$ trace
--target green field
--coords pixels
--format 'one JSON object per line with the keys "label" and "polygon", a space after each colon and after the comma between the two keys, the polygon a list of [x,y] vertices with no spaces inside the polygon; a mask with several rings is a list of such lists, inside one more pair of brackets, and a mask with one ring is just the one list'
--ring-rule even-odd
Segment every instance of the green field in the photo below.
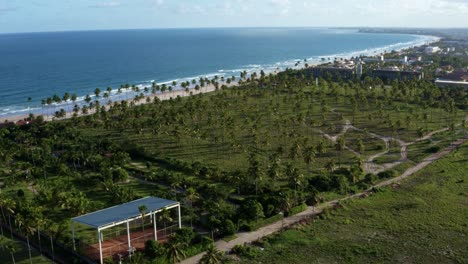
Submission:
{"label": "green field", "polygon": [[[378,192],[365,199],[349,200],[343,203],[343,208],[332,211],[328,211],[308,225],[295,227],[280,234],[265,238],[256,243],[249,258],[243,257],[241,263],[468,263],[467,237],[468,233],[468,180],[466,172],[468,168],[468,144],[465,144],[448,156],[430,165],[397,186],[383,188]],[[260,251],[257,246],[264,247],[264,251]]]}

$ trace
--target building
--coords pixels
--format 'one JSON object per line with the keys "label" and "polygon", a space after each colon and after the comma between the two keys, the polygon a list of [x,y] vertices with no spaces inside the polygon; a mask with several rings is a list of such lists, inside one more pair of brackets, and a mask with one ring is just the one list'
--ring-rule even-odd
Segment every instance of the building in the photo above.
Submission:
{"label": "building", "polygon": [[363,67],[362,63],[359,62],[356,67],[356,74],[358,79],[362,79],[361,78],[363,74]]}
{"label": "building", "polygon": [[408,64],[408,58],[409,57],[405,56],[402,58],[391,59],[387,59],[383,56],[378,57],[380,58],[371,57],[367,57],[362,59],[362,61],[367,62],[365,63],[369,63],[384,62],[382,63],[389,62],[394,62],[404,64]]}
{"label": "building", "polygon": [[421,72],[413,71],[401,71],[398,69],[392,68],[388,68],[390,69],[381,69],[373,70],[371,73],[371,77],[376,78],[378,78],[385,82],[390,82],[396,80],[402,81],[413,80],[421,80],[424,76],[425,75]]}
{"label": "building", "polygon": [[322,77],[321,78],[337,80],[338,79],[347,80],[355,78],[356,74],[355,69],[353,68],[330,67],[329,67],[314,67],[306,69],[306,72],[316,78]]}
{"label": "building", "polygon": [[441,80],[437,79],[435,82],[435,83],[439,88],[454,87],[461,87],[467,89],[468,89],[468,82],[464,81],[459,81],[445,80]]}
{"label": "building", "polygon": [[451,69],[451,71],[447,70],[447,75],[444,76],[443,79],[446,80],[460,82],[468,82],[468,70],[464,69],[456,69],[458,70]]}
{"label": "building", "polygon": [[442,50],[439,47],[435,46],[430,46],[425,48],[425,53],[429,54],[433,54],[438,52]]}

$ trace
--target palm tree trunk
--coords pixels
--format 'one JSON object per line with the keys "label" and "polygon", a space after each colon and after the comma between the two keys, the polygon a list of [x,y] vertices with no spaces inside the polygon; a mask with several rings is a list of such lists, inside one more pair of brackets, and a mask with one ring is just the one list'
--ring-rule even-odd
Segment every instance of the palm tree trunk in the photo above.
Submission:
{"label": "palm tree trunk", "polygon": [[13,229],[11,225],[11,218],[9,214],[8,217],[10,231],[11,239],[13,239],[13,232],[12,231]]}
{"label": "palm tree trunk", "polygon": [[32,262],[31,249],[29,241],[29,237],[27,234],[26,236],[28,249],[30,264],[34,264]]}
{"label": "palm tree trunk", "polygon": [[42,251],[41,242],[40,233],[39,229],[37,229],[38,239],[39,247],[39,251],[42,256]]}
{"label": "palm tree trunk", "polygon": [[51,247],[52,253],[52,260],[54,261],[55,260],[54,249],[52,236],[50,236]]}

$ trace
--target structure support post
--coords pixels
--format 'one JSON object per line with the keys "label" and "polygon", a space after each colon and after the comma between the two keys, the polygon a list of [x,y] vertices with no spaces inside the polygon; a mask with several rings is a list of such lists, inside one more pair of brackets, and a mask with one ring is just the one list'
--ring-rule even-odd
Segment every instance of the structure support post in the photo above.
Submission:
{"label": "structure support post", "polygon": [[72,227],[71,225],[72,229],[72,238],[73,246],[73,250],[76,251],[75,238],[75,223],[73,220],[71,223]]}
{"label": "structure support post", "polygon": [[102,238],[101,231],[102,230],[98,229],[98,233],[99,249],[100,259],[100,263],[103,264],[103,260],[102,245]]}
{"label": "structure support post", "polygon": [[181,217],[181,207],[179,203],[178,208],[178,219],[179,229],[182,228]]}
{"label": "structure support post", "polygon": [[154,234],[154,238],[156,242],[158,240],[157,235],[157,230],[156,215],[156,211],[153,215],[153,220]]}
{"label": "structure support post", "polygon": [[129,222],[128,220],[126,224],[127,228],[127,232],[128,244],[129,253],[131,256],[131,240],[130,231]]}

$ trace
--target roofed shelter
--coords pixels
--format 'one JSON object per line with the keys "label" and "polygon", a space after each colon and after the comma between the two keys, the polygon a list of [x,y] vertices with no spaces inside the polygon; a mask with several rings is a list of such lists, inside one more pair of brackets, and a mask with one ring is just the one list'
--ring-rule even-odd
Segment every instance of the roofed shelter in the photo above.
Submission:
{"label": "roofed shelter", "polygon": [[[91,243],[86,244],[79,240],[80,243],[85,245],[84,254],[93,259],[99,259],[100,263],[103,263],[104,258],[127,255],[138,249],[142,249],[146,241],[152,239],[158,241],[158,237],[162,236],[166,237],[168,229],[165,222],[165,226],[164,230],[158,230],[157,221],[157,214],[164,211],[177,208],[177,216],[178,220],[176,225],[170,226],[170,231],[174,227],[181,228],[181,215],[179,202],[153,197],[147,197],[133,201],[87,214],[77,217],[71,219],[73,247],[76,252],[76,248],[75,225],[80,224],[97,231],[97,237],[98,243],[94,245]],[[150,217],[149,225],[152,226],[145,231],[145,219]],[[118,228],[124,224],[126,228]],[[174,222],[171,217],[165,217],[170,219]],[[99,250],[99,257],[96,255]]]}

